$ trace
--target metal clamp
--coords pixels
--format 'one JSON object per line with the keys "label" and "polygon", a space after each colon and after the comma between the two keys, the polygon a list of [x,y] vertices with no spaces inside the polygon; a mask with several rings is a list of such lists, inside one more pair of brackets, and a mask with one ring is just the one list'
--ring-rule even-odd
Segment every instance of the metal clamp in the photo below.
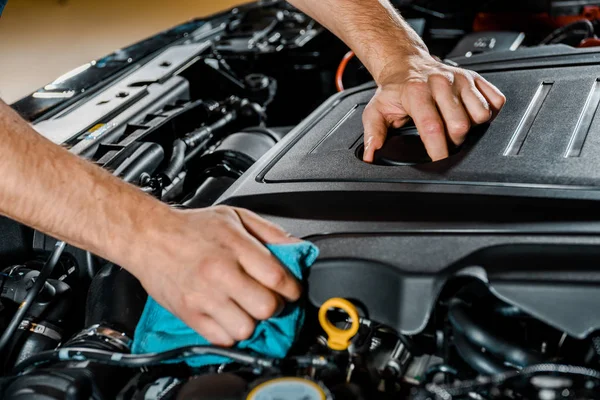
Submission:
{"label": "metal clamp", "polygon": [[83,330],[74,336],[67,344],[71,346],[77,342],[83,340],[87,340],[91,339],[102,342],[107,343],[121,351],[129,352],[133,340],[123,333],[99,324],[95,324]]}
{"label": "metal clamp", "polygon": [[23,330],[28,331],[45,336],[56,341],[60,341],[62,337],[60,332],[48,326],[32,322],[27,320],[23,320],[20,324],[18,328],[19,330]]}

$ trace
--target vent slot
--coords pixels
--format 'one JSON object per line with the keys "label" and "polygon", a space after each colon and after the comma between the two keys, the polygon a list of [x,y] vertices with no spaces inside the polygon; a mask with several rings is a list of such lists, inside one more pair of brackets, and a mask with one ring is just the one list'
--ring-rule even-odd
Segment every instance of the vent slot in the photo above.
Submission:
{"label": "vent slot", "polygon": [[543,82],[538,88],[526,110],[517,128],[513,134],[509,143],[504,152],[504,156],[518,156],[523,145],[534,123],[536,118],[544,103],[554,83],[555,82]]}
{"label": "vent slot", "polygon": [[579,157],[588,134],[591,127],[591,125],[600,103],[600,78],[597,78],[592,87],[589,93],[570,140],[564,155],[565,158],[574,157]]}
{"label": "vent slot", "polygon": [[[313,154],[347,149],[350,145],[350,143],[355,143],[354,138],[354,132],[363,131],[362,120],[362,112],[357,112],[365,109],[366,103],[358,103],[353,106],[314,146],[309,153]],[[352,139],[348,138],[348,133],[352,133]],[[340,130],[344,131],[344,134],[335,134],[340,132]],[[349,142],[349,140],[353,140],[353,142]]]}

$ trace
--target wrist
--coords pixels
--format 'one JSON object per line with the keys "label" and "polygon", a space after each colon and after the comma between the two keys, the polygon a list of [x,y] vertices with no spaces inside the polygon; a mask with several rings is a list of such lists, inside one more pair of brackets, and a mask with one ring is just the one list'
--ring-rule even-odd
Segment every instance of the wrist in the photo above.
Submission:
{"label": "wrist", "polygon": [[403,70],[407,70],[422,63],[426,63],[433,60],[426,45],[418,35],[408,26],[404,28],[400,27],[393,27],[394,32],[389,33],[379,41],[378,46],[373,46],[360,58],[366,60],[365,65],[370,72],[375,81],[380,84],[384,81],[386,77]]}
{"label": "wrist", "polygon": [[140,197],[134,196],[135,200],[130,202],[127,207],[123,207],[124,214],[121,223],[111,224],[116,231],[110,234],[108,246],[100,245],[107,253],[107,259],[126,269],[139,279],[143,274],[144,270],[152,264],[150,260],[155,260],[157,264],[161,262],[155,257],[160,251],[159,247],[165,242],[165,232],[174,224],[175,212],[168,205],[139,192]]}
{"label": "wrist", "polygon": [[430,54],[426,48],[413,47],[409,49],[399,48],[395,51],[390,51],[389,56],[380,62],[372,75],[376,83],[380,86],[390,82],[394,82],[399,83],[410,78],[413,71],[419,71],[425,68],[435,65],[437,62]]}

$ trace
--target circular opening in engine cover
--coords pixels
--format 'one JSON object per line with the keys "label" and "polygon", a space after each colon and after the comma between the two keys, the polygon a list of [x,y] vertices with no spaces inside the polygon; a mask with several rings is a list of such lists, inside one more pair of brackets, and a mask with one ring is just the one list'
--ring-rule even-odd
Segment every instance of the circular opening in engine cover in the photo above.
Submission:
{"label": "circular opening in engine cover", "polygon": [[[419,164],[432,163],[432,159],[430,158],[415,126],[411,125],[397,129],[390,129],[385,143],[382,148],[375,152],[373,163],[377,165],[398,166],[417,165]],[[364,147],[362,143],[357,149],[356,156],[361,160],[363,159]],[[450,157],[460,151],[460,147],[451,146],[449,153]]]}
{"label": "circular opening in engine cover", "polygon": [[390,130],[386,141],[382,148],[375,153],[375,157],[377,164],[390,165],[410,165],[433,162],[428,154],[416,128],[414,127],[408,127],[404,129]]}

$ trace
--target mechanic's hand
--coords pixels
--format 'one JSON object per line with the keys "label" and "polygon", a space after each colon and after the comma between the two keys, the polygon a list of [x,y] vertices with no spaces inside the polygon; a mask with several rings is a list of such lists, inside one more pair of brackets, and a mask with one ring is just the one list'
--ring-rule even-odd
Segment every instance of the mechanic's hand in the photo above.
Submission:
{"label": "mechanic's hand", "polygon": [[373,162],[374,152],[383,146],[389,127],[399,128],[412,118],[430,157],[434,161],[449,157],[448,140],[458,146],[463,142],[471,126],[484,123],[492,119],[503,106],[506,100],[504,96],[498,89],[475,72],[446,65],[436,60],[426,52],[416,55],[412,55],[390,63],[378,77],[378,90],[366,108],[363,115],[365,151],[363,159],[367,162]]}
{"label": "mechanic's hand", "polygon": [[282,309],[285,301],[296,301],[301,295],[301,286],[263,244],[280,244],[300,241],[288,236],[282,229],[247,210],[221,206],[198,210],[172,210],[172,215],[164,219],[160,235],[154,242],[146,257],[146,269],[136,274],[147,291],[154,299],[213,344],[227,346],[250,337],[254,331],[256,321],[268,319]]}

